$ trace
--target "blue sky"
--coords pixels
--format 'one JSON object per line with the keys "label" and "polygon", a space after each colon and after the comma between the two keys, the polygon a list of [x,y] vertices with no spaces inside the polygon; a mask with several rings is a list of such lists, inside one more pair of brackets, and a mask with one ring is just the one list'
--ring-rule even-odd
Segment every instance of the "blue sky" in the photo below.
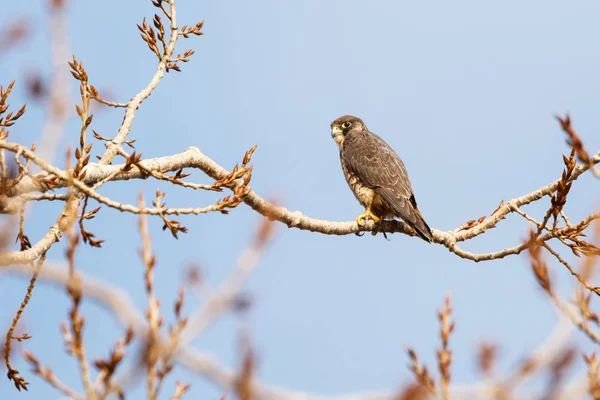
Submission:
{"label": "blue sky", "polygon": [[[257,143],[252,186],[259,194],[276,196],[287,207],[318,219],[351,221],[362,211],[344,181],[328,124],[342,114],[356,114],[399,153],[407,166],[419,205],[430,226],[444,231],[492,212],[500,201],[523,195],[558,178],[563,168],[561,154],[569,152],[554,115],[569,112],[590,153],[599,148],[598,122],[600,5],[597,1],[507,1],[496,4],[463,0],[448,2],[372,1],[179,1],[179,25],[205,20],[204,36],[179,41],[178,52],[192,47],[196,52],[181,74],[169,73],[138,112],[130,135],[145,158],[173,154],[195,145],[227,169],[240,160],[245,151]],[[506,371],[547,336],[557,316],[532,277],[525,255],[479,264],[460,259],[442,247],[404,236],[331,237],[279,227],[277,235],[247,288],[255,299],[248,323],[260,357],[259,376],[266,383],[312,393],[335,394],[395,388],[410,378],[403,346],[412,345],[432,368],[438,337],[437,311],[446,292],[452,293],[457,327],[450,343],[454,352],[453,381],[465,384],[478,380],[473,354],[482,339],[501,343],[501,366]],[[83,62],[94,86],[113,92],[117,101],[125,102],[146,85],[155,69],[155,57],[141,40],[135,24],[155,13],[149,0],[109,6],[104,2],[73,2],[67,15],[71,51]],[[157,258],[157,292],[168,315],[188,264],[195,261],[202,266],[210,283],[217,284],[231,269],[237,255],[249,241],[260,217],[243,204],[228,216],[212,215],[179,218],[191,231],[177,241],[162,230],[158,218],[150,223]],[[79,269],[126,289],[140,309],[145,305],[136,218],[104,208],[87,227],[106,242],[102,250],[79,248]],[[58,328],[69,304],[63,289],[39,285],[25,314],[24,325],[33,338],[25,346],[67,382],[79,388],[75,362],[65,355]],[[18,79],[11,105],[26,101],[23,83],[26,72],[38,70],[47,75],[50,65],[45,1],[6,3],[0,16],[0,27],[22,16],[29,17],[33,33],[25,45],[0,56],[0,85]],[[237,364],[236,333],[243,323],[226,316],[194,344],[231,366]],[[110,316],[90,302],[83,305],[87,317],[86,338],[92,358],[106,354],[122,330]],[[528,227],[522,218],[511,215],[494,230],[464,246],[472,251],[491,251],[514,245],[524,237]],[[598,208],[598,182],[586,175],[575,183],[566,210],[574,221]],[[47,114],[43,106],[29,101],[28,112],[11,131],[10,139],[26,144],[38,139]],[[7,322],[20,302],[27,282],[4,275],[0,276],[1,320]],[[156,181],[107,184],[101,194],[132,204],[141,188],[149,201],[158,185]],[[216,201],[215,194],[165,187],[169,206],[203,206]],[[36,242],[55,219],[59,204],[39,205],[25,229]],[[177,369],[173,376],[193,384],[189,397],[217,398],[221,392],[202,378]],[[122,119],[121,110],[103,109],[94,118],[93,128],[104,136],[114,136]],[[58,393],[35,378],[21,361],[19,367],[31,381],[30,398],[56,398]],[[575,283],[567,272],[555,264],[551,275],[565,291]],[[78,122],[73,118],[67,125],[63,145],[78,141]],[[0,381],[3,399],[21,398],[6,379]],[[65,247],[63,242],[52,249],[50,258],[61,259]],[[539,217],[549,202],[526,208]],[[172,378],[160,398],[168,398],[175,382]],[[144,398],[144,388],[137,388],[128,398]],[[211,180],[194,171],[193,181],[207,183]],[[589,351],[589,343],[577,335],[573,339]],[[192,310],[199,302],[191,295],[187,309]]]}

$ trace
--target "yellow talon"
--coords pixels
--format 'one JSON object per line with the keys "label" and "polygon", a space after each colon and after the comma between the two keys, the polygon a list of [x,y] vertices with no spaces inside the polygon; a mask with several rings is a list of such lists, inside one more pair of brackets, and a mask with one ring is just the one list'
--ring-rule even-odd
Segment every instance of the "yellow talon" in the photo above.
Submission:
{"label": "yellow talon", "polygon": [[358,225],[362,225],[362,221],[366,218],[368,218],[372,219],[375,223],[379,222],[380,218],[376,216],[371,212],[370,208],[367,208],[364,213],[357,217],[356,220]]}

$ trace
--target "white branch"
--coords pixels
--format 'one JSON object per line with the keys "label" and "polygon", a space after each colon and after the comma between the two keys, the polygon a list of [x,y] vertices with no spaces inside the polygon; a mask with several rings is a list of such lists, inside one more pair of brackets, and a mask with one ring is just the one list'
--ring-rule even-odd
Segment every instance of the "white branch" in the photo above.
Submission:
{"label": "white branch", "polygon": [[[335,222],[310,218],[297,211],[292,211],[268,202],[253,191],[244,198],[244,202],[257,212],[270,219],[285,223],[288,227],[331,235],[344,235],[366,231],[373,231],[394,233],[398,232],[414,236],[413,230],[401,221],[385,221],[376,226],[371,220],[361,227],[354,222]],[[526,244],[522,243],[496,252],[478,254],[469,252],[460,248],[456,243],[471,239],[494,227],[508,214],[514,212],[520,207],[536,201],[556,190],[559,179],[530,193],[509,201],[481,223],[471,228],[459,231],[455,230],[446,232],[432,229],[434,242],[442,244],[459,257],[479,262],[493,260],[520,253],[526,248]],[[204,154],[196,147],[190,147],[184,153],[142,161],[142,165],[149,169],[170,171],[186,168],[199,169],[214,179],[221,179],[229,174],[227,170]],[[0,266],[12,264],[26,264],[44,252],[54,241],[55,236],[51,235],[52,229],[42,240],[25,252],[14,252],[0,256]],[[117,166],[90,164],[86,169],[87,173],[83,182],[75,182],[77,187],[85,193],[91,192],[82,184],[91,185],[119,171],[124,165]],[[15,145],[27,157],[46,170],[58,175],[66,173],[47,164],[28,150],[16,144],[0,143],[0,147],[16,151]],[[541,236],[540,240],[544,241],[579,228],[589,221],[600,217],[600,215],[594,215],[576,225],[559,229]],[[115,180],[124,180],[146,178],[146,173],[134,167],[131,171],[113,176]],[[591,158],[591,163],[574,168],[573,181],[594,165],[600,162],[600,152]],[[15,188],[15,193],[27,193],[35,189],[36,185],[28,177]],[[18,205],[5,200],[9,208]]]}

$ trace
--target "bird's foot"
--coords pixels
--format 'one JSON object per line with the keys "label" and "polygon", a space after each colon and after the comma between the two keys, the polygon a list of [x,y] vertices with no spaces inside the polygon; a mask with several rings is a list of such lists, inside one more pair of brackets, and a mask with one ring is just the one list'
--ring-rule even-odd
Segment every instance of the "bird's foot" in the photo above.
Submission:
{"label": "bird's foot", "polygon": [[[384,237],[388,242],[390,240],[387,235],[386,232],[382,231],[381,232],[382,233]],[[375,236],[380,233],[380,232],[380,231],[373,230],[371,233],[372,236]]]}
{"label": "bird's foot", "polygon": [[356,218],[356,221],[359,226],[362,225],[363,225],[363,220],[367,218],[371,219],[376,223],[380,221],[380,218],[374,215],[370,210],[366,210],[365,213],[364,213],[360,215]]}

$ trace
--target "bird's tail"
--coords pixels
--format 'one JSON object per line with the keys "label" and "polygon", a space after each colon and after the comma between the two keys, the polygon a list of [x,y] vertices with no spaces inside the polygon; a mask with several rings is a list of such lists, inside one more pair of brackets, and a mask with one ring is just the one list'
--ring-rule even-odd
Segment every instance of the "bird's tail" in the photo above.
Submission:
{"label": "bird's tail", "polygon": [[420,211],[415,207],[413,211],[416,218],[414,218],[414,222],[412,221],[411,226],[415,231],[421,238],[429,243],[433,242],[433,236],[431,230],[425,221]]}
{"label": "bird's tail", "polygon": [[387,203],[394,211],[396,216],[399,216],[402,220],[413,228],[419,237],[430,243],[433,241],[433,236],[431,230],[427,224],[418,208],[414,195],[412,193],[410,198],[406,199],[396,195],[393,191],[385,188],[379,188],[377,192]]}

